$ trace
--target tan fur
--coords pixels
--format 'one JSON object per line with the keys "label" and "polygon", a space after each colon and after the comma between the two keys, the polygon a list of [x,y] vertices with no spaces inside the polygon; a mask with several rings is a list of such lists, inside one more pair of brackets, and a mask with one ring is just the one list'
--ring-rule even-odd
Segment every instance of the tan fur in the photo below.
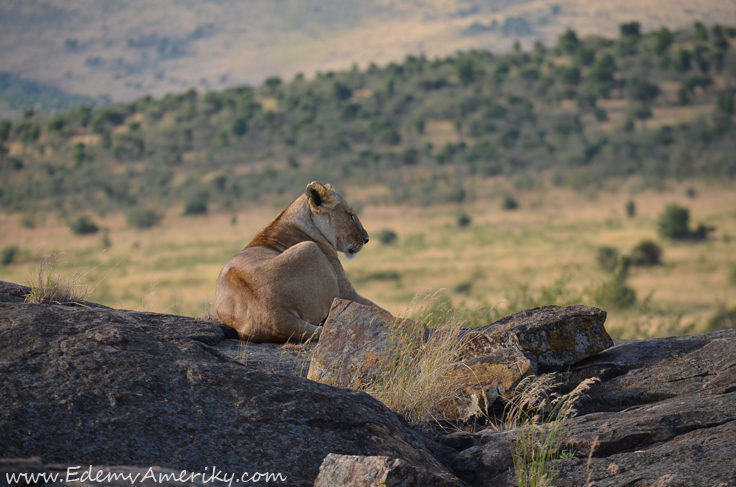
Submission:
{"label": "tan fur", "polygon": [[219,275],[216,289],[215,304],[217,315],[224,324],[236,329],[241,339],[256,342],[281,342],[318,337],[322,327],[318,326],[328,315],[333,299],[337,297],[375,306],[372,302],[358,295],[352,286],[338,258],[338,250],[351,259],[361,250],[369,237],[352,208],[328,185],[312,182],[307,186],[306,191],[254,237],[246,248],[230,259]]}

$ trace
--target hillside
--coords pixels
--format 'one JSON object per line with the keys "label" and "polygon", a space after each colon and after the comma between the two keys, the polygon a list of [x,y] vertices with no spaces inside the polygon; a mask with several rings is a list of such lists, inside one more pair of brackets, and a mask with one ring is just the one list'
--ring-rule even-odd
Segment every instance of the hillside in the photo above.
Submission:
{"label": "hillside", "polygon": [[290,80],[298,71],[310,76],[319,71],[347,69],[356,61],[363,68],[371,61],[381,64],[400,61],[408,54],[444,57],[459,50],[480,49],[508,52],[517,38],[528,49],[537,39],[552,45],[567,26],[582,34],[616,35],[619,24],[639,18],[644,31],[652,31],[663,25],[673,28],[688,26],[694,22],[736,24],[736,4],[731,0],[623,0],[615,2],[592,2],[584,0],[422,0],[375,0],[368,2],[343,2],[332,0],[257,0],[185,1],[169,0],[147,1],[43,0],[7,0],[0,5],[0,72],[12,73],[35,82],[55,86],[68,93],[127,102],[148,94],[158,97],[195,88],[206,91],[245,84],[260,84],[267,77],[277,75]]}
{"label": "hillside", "polygon": [[519,48],[501,54],[475,50],[444,58],[409,56],[403,62],[297,78],[289,83],[273,76],[257,87],[243,86],[199,94],[196,90],[95,109],[84,108],[46,118],[36,114],[14,123],[0,122],[1,163],[0,206],[4,211],[30,213],[53,209],[66,216],[93,209],[100,215],[110,211],[168,207],[182,201],[188,214],[217,209],[230,211],[302,191],[304,181],[321,180],[376,189],[366,201],[420,204],[468,201],[476,197],[472,186],[481,179],[501,175],[516,178],[518,186],[530,188],[542,175],[556,185],[579,188],[599,186],[611,178],[642,176],[646,184],[657,186],[665,180],[697,177],[721,180],[736,177],[734,110],[736,71],[735,28],[716,26],[671,31],[665,28],[643,35],[639,22],[621,24],[619,38],[583,37],[568,29],[550,49],[538,42],[530,51]]}
{"label": "hillside", "polygon": [[[733,217],[736,136],[734,122],[735,28],[713,26],[642,34],[636,23],[626,23],[617,40],[564,33],[557,45],[497,54],[478,50],[435,60],[410,55],[401,63],[323,74],[286,83],[274,76],[262,85],[201,94],[195,91],[95,109],[81,109],[47,118],[36,114],[14,123],[1,123],[0,188],[0,265],[5,280],[20,282],[39,277],[34,265],[48,253],[61,254],[61,271],[83,277],[95,298],[110,306],[167,310],[196,316],[213,296],[215,280],[224,263],[314,179],[332,183],[355,206],[372,237],[370,246],[346,269],[359,292],[396,313],[425,288],[444,289],[454,305],[506,311],[555,302],[624,307],[608,320],[617,336],[636,337],[705,331],[733,323],[736,274],[733,247],[736,223]],[[661,265],[634,267],[629,275],[600,264],[601,255],[629,255],[641,244],[654,239],[664,253]],[[706,240],[675,241],[658,233],[660,216],[673,202],[690,210],[691,227]]]}

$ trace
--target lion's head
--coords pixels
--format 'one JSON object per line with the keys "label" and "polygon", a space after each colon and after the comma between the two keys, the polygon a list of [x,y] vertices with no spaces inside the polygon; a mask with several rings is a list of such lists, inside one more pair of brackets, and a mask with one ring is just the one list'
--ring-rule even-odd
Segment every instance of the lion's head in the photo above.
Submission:
{"label": "lion's head", "polygon": [[362,225],[354,209],[339,195],[333,189],[329,184],[324,185],[318,182],[313,182],[307,185],[305,192],[314,224],[327,240],[333,244],[336,250],[344,253],[345,257],[349,260],[355,257],[369,240],[369,236]]}

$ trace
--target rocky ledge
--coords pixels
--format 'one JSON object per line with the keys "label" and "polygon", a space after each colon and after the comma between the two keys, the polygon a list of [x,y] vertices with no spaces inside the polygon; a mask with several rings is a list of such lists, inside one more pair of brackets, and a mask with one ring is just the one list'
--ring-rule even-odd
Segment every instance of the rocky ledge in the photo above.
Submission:
{"label": "rocky ledge", "polygon": [[[100,472],[171,474],[185,470],[210,475],[214,467],[224,476],[236,474],[234,484],[255,481],[244,472],[280,474],[285,480],[271,480],[269,485],[374,486],[380,485],[473,486],[517,486],[510,448],[516,430],[503,431],[472,422],[454,432],[418,430],[362,391],[323,384],[305,378],[310,349],[304,346],[245,345],[229,338],[219,323],[176,316],[92,307],[28,304],[23,301],[28,288],[0,282],[0,483],[7,484],[6,473],[65,473],[69,465]],[[528,314],[487,327],[466,339],[464,361],[494,365],[508,357],[528,363],[525,375],[559,369],[568,390],[589,377],[600,378],[578,405],[579,414],[565,425],[564,448],[573,454],[554,461],[555,485],[568,486],[736,485],[736,456],[732,455],[736,420],[736,329],[695,336],[610,343],[596,331],[600,345],[593,346],[585,336],[569,330],[598,330],[599,314],[594,310],[545,309],[547,326],[534,328]],[[553,346],[569,364],[560,368],[546,337],[567,337],[565,344]],[[87,478],[75,482],[79,485],[131,485]],[[503,391],[484,383],[481,393],[493,399]],[[200,478],[184,482],[188,485],[218,485],[223,482],[202,482]],[[149,480],[148,485],[178,485],[182,482]]]}

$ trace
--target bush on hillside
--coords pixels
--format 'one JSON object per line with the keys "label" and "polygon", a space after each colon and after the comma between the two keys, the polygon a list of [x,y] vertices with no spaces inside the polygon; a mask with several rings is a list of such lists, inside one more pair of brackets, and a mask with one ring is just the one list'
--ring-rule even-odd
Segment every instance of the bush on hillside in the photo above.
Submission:
{"label": "bush on hillside", "polygon": [[675,204],[667,206],[664,212],[659,216],[658,223],[658,228],[660,236],[674,240],[694,240],[698,241],[707,239],[709,233],[715,230],[714,227],[701,224],[694,230],[690,230],[689,225],[689,209]]}
{"label": "bush on hillside", "polygon": [[647,266],[645,267],[660,265],[662,264],[661,260],[662,252],[663,254],[661,247],[651,240],[644,240],[639,243],[632,251],[630,255],[631,264],[635,266]]}
{"label": "bush on hillside", "polygon": [[77,218],[70,226],[73,233],[77,235],[85,235],[97,233],[99,230],[99,228],[89,216],[84,215]]}
{"label": "bush on hillside", "polygon": [[195,215],[199,215],[207,213],[207,204],[205,200],[201,198],[193,198],[185,202],[184,210],[183,214],[186,216]]}
{"label": "bush on hillside", "polygon": [[148,229],[157,226],[161,221],[164,216],[152,209],[142,208],[131,211],[127,216],[127,219],[129,226],[142,229]]}
{"label": "bush on hillside", "polygon": [[377,238],[379,242],[385,245],[390,245],[395,244],[398,238],[397,234],[393,231],[389,229],[383,229],[377,233]]}
{"label": "bush on hillside", "polygon": [[596,254],[596,260],[600,268],[605,271],[609,272],[613,272],[617,266],[620,255],[619,251],[614,247],[606,246],[598,247]]}

